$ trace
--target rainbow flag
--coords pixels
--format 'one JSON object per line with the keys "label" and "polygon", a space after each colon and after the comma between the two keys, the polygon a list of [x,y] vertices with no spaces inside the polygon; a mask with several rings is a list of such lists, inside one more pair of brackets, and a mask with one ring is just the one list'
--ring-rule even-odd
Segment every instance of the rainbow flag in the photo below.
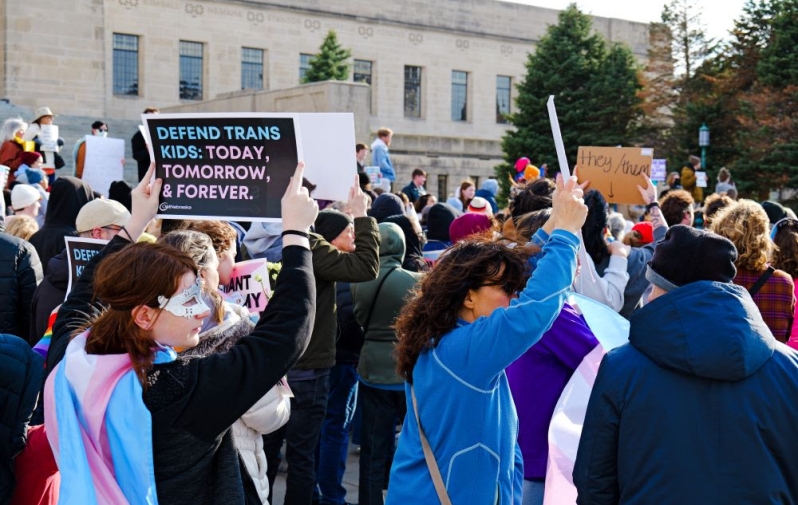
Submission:
{"label": "rainbow flag", "polygon": [[54,323],[55,323],[60,306],[59,304],[51,313],[48,319],[48,326],[42,338],[37,342],[33,348],[34,351],[42,356],[46,360],[52,336]]}

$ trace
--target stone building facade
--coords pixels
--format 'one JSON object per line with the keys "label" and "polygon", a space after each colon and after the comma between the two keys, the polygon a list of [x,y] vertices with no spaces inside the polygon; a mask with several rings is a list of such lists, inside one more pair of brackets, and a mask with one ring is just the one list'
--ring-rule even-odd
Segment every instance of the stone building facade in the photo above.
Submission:
{"label": "stone building facade", "polygon": [[[357,106],[358,140],[370,144],[374,131],[385,125],[396,132],[392,149],[401,183],[417,165],[429,171],[428,189],[444,195],[454,190],[464,176],[487,178],[501,159],[500,139],[507,127],[497,113],[497,102],[512,103],[515,87],[523,75],[526,58],[548,26],[558,20],[554,10],[496,0],[405,0],[387,3],[368,0],[36,0],[0,0],[1,54],[0,96],[17,106],[31,109],[45,104],[62,116],[96,117],[127,125],[149,106],[179,110],[208,110],[203,101],[288,90],[301,94],[308,87],[299,86],[301,69],[318,49],[328,30],[335,30],[342,45],[352,50],[357,81],[368,82],[368,92],[352,91],[365,102]],[[640,60],[645,59],[648,41],[647,24],[597,17],[593,19],[594,29],[609,41],[626,43]],[[329,110],[341,110],[341,103]]]}

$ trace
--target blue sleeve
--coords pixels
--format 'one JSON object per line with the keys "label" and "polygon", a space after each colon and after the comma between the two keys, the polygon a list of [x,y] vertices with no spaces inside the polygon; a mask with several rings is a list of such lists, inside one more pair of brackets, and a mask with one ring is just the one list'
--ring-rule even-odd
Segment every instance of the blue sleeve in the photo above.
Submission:
{"label": "blue sleeve", "polygon": [[618,473],[617,469],[620,408],[612,393],[611,380],[611,367],[608,363],[609,357],[605,356],[601,364],[590,396],[573,472],[573,480],[578,492],[577,505],[614,505],[619,502]]}
{"label": "blue sleeve", "polygon": [[507,367],[537,342],[550,327],[562,308],[576,270],[576,253],[580,240],[570,232],[556,229],[544,247],[545,255],[540,261],[538,273],[530,278],[526,286],[506,309],[498,307],[490,316],[478,318],[474,323],[456,329],[442,340],[435,353],[442,363],[470,385],[482,389],[491,388],[496,377]]}
{"label": "blue sleeve", "polygon": [[533,273],[537,267],[538,263],[544,254],[543,250],[542,250],[544,246],[548,241],[550,237],[542,228],[539,228],[533,235],[529,243],[530,244],[537,247],[541,249],[541,251],[534,255],[530,257],[529,262],[531,266]]}
{"label": "blue sleeve", "polygon": [[392,182],[395,181],[395,172],[386,148],[379,146],[373,150],[373,161],[375,165],[379,166],[382,176]]}
{"label": "blue sleeve", "polygon": [[517,441],[515,445],[514,464],[513,491],[513,505],[522,505],[523,489],[523,458],[520,446]]}

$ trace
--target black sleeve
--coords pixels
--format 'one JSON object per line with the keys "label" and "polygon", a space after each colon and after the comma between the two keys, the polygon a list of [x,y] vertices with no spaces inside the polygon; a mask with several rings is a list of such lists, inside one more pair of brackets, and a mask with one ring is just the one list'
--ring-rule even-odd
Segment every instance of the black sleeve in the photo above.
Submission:
{"label": "black sleeve", "polygon": [[97,254],[93,256],[72,288],[66,300],[60,307],[53,329],[49,350],[47,356],[46,377],[50,372],[62,359],[71,337],[75,331],[87,322],[88,318],[103,307],[98,303],[92,303],[94,288],[93,282],[95,269],[102,259],[111,254],[118,251],[131,244],[129,241],[117,235]]}
{"label": "black sleeve", "polygon": [[140,162],[150,162],[149,152],[147,148],[146,143],[143,136],[139,130],[133,136],[131,139],[131,147],[133,158]]}
{"label": "black sleeve", "polygon": [[31,245],[27,243],[23,243],[23,247],[20,248],[16,272],[19,294],[20,309],[18,312],[20,319],[17,326],[20,330],[20,337],[27,341],[31,346],[35,345],[35,335],[30,333],[31,323],[31,308],[34,293],[38,285],[43,280],[42,266],[35,248]]}
{"label": "black sleeve", "polygon": [[315,315],[316,292],[310,251],[300,246],[290,246],[283,249],[282,267],[273,296],[252,333],[241,339],[229,352],[198,359],[196,383],[177,418],[177,423],[200,438],[210,441],[228,428],[276,384],[296,362],[307,346],[312,332]]}

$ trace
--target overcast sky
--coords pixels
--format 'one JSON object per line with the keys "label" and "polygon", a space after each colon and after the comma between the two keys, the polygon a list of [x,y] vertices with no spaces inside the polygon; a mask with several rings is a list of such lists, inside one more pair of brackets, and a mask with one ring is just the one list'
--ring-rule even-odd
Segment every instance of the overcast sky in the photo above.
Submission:
{"label": "overcast sky", "polygon": [[[577,0],[577,4],[581,11],[597,16],[623,19],[642,22],[659,21],[662,10],[666,2],[662,0]],[[733,21],[741,15],[745,0],[696,0],[695,5],[702,7],[702,19],[706,27],[707,35],[717,39],[728,38],[728,32],[733,26]],[[567,7],[573,0],[505,0],[561,10]]]}

